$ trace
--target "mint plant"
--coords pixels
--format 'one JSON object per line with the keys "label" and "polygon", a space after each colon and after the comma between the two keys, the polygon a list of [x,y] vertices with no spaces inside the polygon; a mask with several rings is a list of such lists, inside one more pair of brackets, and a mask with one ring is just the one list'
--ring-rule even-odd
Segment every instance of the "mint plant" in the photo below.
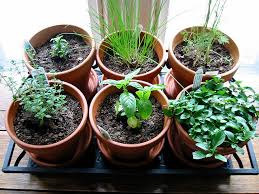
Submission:
{"label": "mint plant", "polygon": [[[123,92],[120,94],[119,101],[116,102],[115,107],[115,111],[117,116],[126,116],[128,125],[132,128],[140,128],[141,126],[141,121],[147,119],[151,116],[152,112],[152,104],[150,100],[150,96],[152,91],[164,89],[164,85],[160,85],[144,86],[144,87],[140,84],[136,82],[132,81],[133,77],[139,73],[140,69],[136,69],[136,70],[126,75],[124,80],[112,80],[108,79],[103,81],[102,84],[110,84],[118,88],[118,89],[122,89]],[[128,86],[130,86],[136,89],[135,95],[131,92],[128,90]]]}
{"label": "mint plant", "polygon": [[52,43],[51,54],[52,57],[56,57],[62,59],[66,59],[68,57],[69,49],[69,45],[67,41],[63,38],[63,35],[59,35],[54,38],[53,38],[50,40],[53,44]]}
{"label": "mint plant", "polygon": [[259,94],[256,94],[252,88],[241,86],[240,81],[231,82],[229,87],[223,85],[224,80],[223,80],[218,77],[214,77],[210,80],[206,81],[206,83],[196,90],[191,91],[177,100],[171,100],[167,109],[164,110],[164,113],[169,116],[173,116],[181,123],[188,133],[191,138],[196,142],[196,144],[201,150],[193,152],[193,159],[200,159],[212,157],[225,162],[228,160],[225,157],[217,152],[217,147],[232,147],[239,153],[243,153],[243,149],[238,146],[238,144],[249,140],[255,136],[256,124],[256,120],[259,116]]}
{"label": "mint plant", "polygon": [[[201,60],[208,64],[211,62],[210,56],[210,52],[212,52],[220,56],[220,54],[215,51],[211,50],[214,43],[218,43],[222,45],[223,45],[229,42],[229,41],[228,37],[218,30],[218,25],[220,21],[222,13],[223,12],[226,1],[227,0],[209,0],[208,5],[207,14],[206,12],[206,17],[202,30],[198,30],[197,28],[193,28],[190,32],[186,31],[185,30],[182,34],[183,36],[183,40],[186,44],[183,51],[187,56],[194,51],[196,53],[196,57],[193,63],[193,67],[195,67],[196,63]],[[221,56],[223,61],[230,64],[231,60],[231,59]],[[211,21],[212,19],[212,24],[210,29],[208,30]]]}

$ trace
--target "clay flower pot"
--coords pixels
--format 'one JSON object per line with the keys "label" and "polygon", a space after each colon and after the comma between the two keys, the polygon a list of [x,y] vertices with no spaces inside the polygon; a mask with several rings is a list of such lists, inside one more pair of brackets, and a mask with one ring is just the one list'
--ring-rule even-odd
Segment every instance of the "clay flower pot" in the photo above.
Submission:
{"label": "clay flower pot", "polygon": [[167,94],[167,97],[171,99],[175,99],[179,93],[182,89],[182,87],[176,82],[174,78],[173,79],[174,74],[171,68],[166,74],[164,77],[165,91],[164,89],[166,96]]}
{"label": "clay flower pot", "polygon": [[[134,144],[127,144],[116,142],[112,140],[106,140],[100,132],[97,126],[96,122],[97,112],[100,106],[106,97],[112,94],[118,93],[122,92],[115,87],[110,85],[107,85],[99,91],[93,99],[91,103],[89,111],[89,115],[90,123],[96,135],[98,141],[98,145],[101,151],[104,155],[110,162],[118,165],[129,166],[137,166],[141,165],[146,164],[151,161],[158,155],[162,148],[164,143],[164,137],[166,133],[169,128],[171,121],[171,119],[165,116],[164,119],[164,125],[162,130],[157,136],[150,140],[142,143]],[[167,106],[168,100],[164,93],[160,91],[153,91],[152,94],[161,105],[161,107]],[[144,86],[149,85],[149,83],[137,80],[133,80]]]}
{"label": "clay flower pot", "polygon": [[[168,60],[169,64],[172,68],[174,73],[174,77],[184,86],[187,86],[193,83],[193,79],[195,74],[195,72],[184,65],[178,60],[174,54],[174,51],[177,45],[183,42],[183,39],[182,32],[186,31],[190,31],[194,28],[198,28],[198,30],[202,28],[200,27],[191,27],[183,30],[178,33],[177,34],[171,41],[169,45],[168,56]],[[231,80],[239,67],[238,61],[239,59],[239,51],[237,46],[233,40],[228,36],[226,35],[229,39],[229,43],[225,44],[224,47],[228,50],[230,54],[233,59],[233,64],[232,69],[226,72],[219,74],[219,76],[226,81],[227,81]],[[203,81],[207,80],[211,78],[211,75],[209,75],[205,73],[203,76]]]}
{"label": "clay flower pot", "polygon": [[[173,121],[173,125],[170,132],[168,132],[167,136],[168,138],[170,147],[175,151],[177,150],[176,147],[178,147],[183,157],[183,154],[188,166],[189,165],[195,167],[199,167],[214,168],[224,164],[224,162],[219,161],[212,157],[199,160],[193,160],[192,154],[193,152],[198,150],[202,150],[202,149],[196,146],[196,142],[190,137],[186,129],[180,124],[176,118],[174,118]],[[236,150],[230,147],[218,147],[216,152],[227,157],[228,159],[228,155],[236,153]],[[189,86],[185,88],[177,95],[176,100],[178,100],[184,91],[189,91],[191,90],[193,85],[189,85]],[[243,147],[248,142],[241,142],[238,147]],[[176,139],[179,144],[180,145],[173,145]],[[175,131],[172,130],[175,128]]]}
{"label": "clay flower pot", "polygon": [[[65,92],[70,95],[79,101],[82,111],[83,117],[79,125],[76,130],[64,139],[55,143],[47,145],[34,145],[26,143],[17,138],[14,128],[14,122],[19,105],[19,102],[12,102],[7,111],[5,122],[5,125],[8,133],[13,140],[16,144],[27,152],[31,156],[33,160],[37,162],[37,160],[43,161],[46,163],[54,164],[59,163],[63,163],[72,159],[72,157],[75,161],[74,155],[77,151],[80,138],[85,133],[87,133],[86,141],[87,143],[90,137],[91,140],[91,134],[90,129],[87,125],[88,107],[86,100],[82,92],[74,86],[66,82],[62,82],[63,87]],[[52,80],[50,83],[54,83]]]}
{"label": "clay flower pot", "polygon": [[[150,34],[146,32],[142,31],[141,34],[142,37],[144,34],[148,34],[154,38],[154,50],[156,53],[158,57],[159,61],[159,63],[155,68],[148,72],[141,74],[136,75],[134,78],[134,79],[146,81],[150,83],[157,77],[163,67],[165,63],[166,57],[166,52],[164,47],[162,43],[157,37]],[[112,79],[119,80],[124,79],[125,76],[123,74],[117,73],[107,68],[103,62],[104,55],[105,53],[104,51],[108,46],[106,42],[107,38],[104,38],[101,42],[99,47],[97,50],[96,55],[97,63],[100,69],[104,75],[107,79]]]}
{"label": "clay flower pot", "polygon": [[[47,73],[47,77],[50,79],[54,77],[58,79],[72,84],[79,88],[86,96],[89,95],[85,92],[87,84],[84,83],[89,79],[89,77],[90,71],[95,59],[95,43],[94,41],[88,33],[83,29],[79,27],[71,25],[56,25],[44,29],[34,35],[29,41],[34,48],[40,47],[52,38],[56,36],[57,34],[62,33],[73,33],[75,32],[81,34],[86,35],[86,37],[84,37],[84,41],[91,46],[91,50],[88,56],[79,64],[71,69],[60,72],[54,73]],[[25,63],[29,71],[30,71],[34,68],[31,66],[31,62],[26,52],[24,52],[24,57]]]}

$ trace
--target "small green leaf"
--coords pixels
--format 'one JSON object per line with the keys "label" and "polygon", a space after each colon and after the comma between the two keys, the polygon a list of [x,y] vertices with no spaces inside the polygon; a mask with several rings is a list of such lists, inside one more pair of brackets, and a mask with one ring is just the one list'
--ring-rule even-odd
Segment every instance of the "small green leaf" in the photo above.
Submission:
{"label": "small green leaf", "polygon": [[137,100],[137,108],[140,115],[143,120],[144,118],[144,120],[149,118],[152,112],[152,104],[150,100]]}
{"label": "small green leaf", "polygon": [[120,99],[119,99],[121,106],[122,104],[123,109],[127,116],[128,117],[134,116],[136,111],[136,99],[134,95],[128,92],[124,92],[120,95]]}
{"label": "small green leaf", "polygon": [[224,131],[224,132],[229,140],[232,142],[235,142],[234,134],[232,132],[228,131]]}
{"label": "small green leaf", "polygon": [[129,86],[131,86],[139,90],[142,90],[143,88],[144,87],[140,84],[136,82],[131,82],[130,81]]}
{"label": "small green leaf", "polygon": [[164,111],[163,112],[166,116],[171,117],[173,116],[173,113],[171,109],[166,108],[162,110]]}
{"label": "small green leaf", "polygon": [[226,156],[225,158],[223,155],[219,154],[215,154],[215,159],[217,159],[224,162],[227,162]]}
{"label": "small green leaf", "polygon": [[165,85],[163,84],[155,84],[151,86],[150,85],[150,90],[153,91],[157,90],[161,90],[165,89]]}
{"label": "small green leaf", "polygon": [[206,151],[208,151],[209,147],[207,143],[203,142],[198,142],[200,143],[196,143],[196,147],[197,146],[202,149]]}
{"label": "small green leaf", "polygon": [[218,131],[217,133],[212,136],[212,141],[211,139],[213,148],[214,149],[222,144],[225,140],[226,135],[225,135],[224,131]]}
{"label": "small green leaf", "polygon": [[200,151],[196,151],[192,153],[193,157],[193,159],[197,160],[202,159],[206,157],[206,154],[203,152],[199,150]]}
{"label": "small green leaf", "polygon": [[137,128],[139,125],[139,120],[134,116],[130,117],[127,119],[127,124],[132,128]]}

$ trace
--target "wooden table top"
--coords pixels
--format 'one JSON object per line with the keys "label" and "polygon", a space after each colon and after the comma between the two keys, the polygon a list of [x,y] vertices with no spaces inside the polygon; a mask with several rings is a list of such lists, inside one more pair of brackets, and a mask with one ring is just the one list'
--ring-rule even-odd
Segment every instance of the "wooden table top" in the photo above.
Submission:
{"label": "wooden table top", "polygon": [[[104,178],[100,177],[99,179],[92,180],[86,175],[39,175],[15,173],[4,173],[0,170],[0,193],[24,193],[28,194],[37,192],[46,193],[58,192],[62,193],[66,191],[80,192],[87,191],[95,192],[102,191],[138,192],[180,192],[187,193],[192,192],[207,193],[255,193],[259,192],[259,175],[235,175],[223,177],[223,176],[198,177],[188,176],[177,176],[169,178],[154,179],[139,177],[120,179],[115,178],[117,177]],[[0,129],[4,130],[4,114],[11,100],[11,94],[0,84]],[[246,83],[253,85],[255,82],[259,83],[259,77],[257,73],[246,66],[242,67],[238,70],[243,73]],[[9,139],[9,137],[6,131],[0,131],[0,165],[2,166]],[[258,163],[259,163],[259,138],[253,140],[253,145],[254,145]],[[241,70],[245,68],[249,75],[252,74],[257,80],[252,80]],[[248,158],[246,158],[244,163],[248,162]]]}

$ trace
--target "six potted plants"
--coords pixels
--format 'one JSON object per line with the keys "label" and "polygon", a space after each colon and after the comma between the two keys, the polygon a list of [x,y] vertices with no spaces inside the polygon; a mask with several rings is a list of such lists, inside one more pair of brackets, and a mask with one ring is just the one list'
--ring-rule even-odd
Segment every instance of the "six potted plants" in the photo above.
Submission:
{"label": "six potted plants", "polygon": [[[87,121],[88,111],[87,103],[82,91],[89,100],[94,94],[97,87],[98,79],[91,67],[95,59],[95,43],[86,31],[78,27],[70,25],[58,25],[47,28],[39,32],[30,39],[29,46],[25,51],[25,63],[32,76],[22,80],[22,85],[16,85],[13,79],[0,75],[12,92],[14,99],[6,114],[6,127],[9,134],[16,144],[26,151],[35,162],[43,166],[55,167],[68,165],[78,160],[90,144],[93,129],[97,138],[98,146],[102,153],[111,163],[122,166],[136,167],[149,163],[158,155],[163,147],[165,134],[173,151],[184,163],[193,167],[206,167],[215,168],[227,161],[228,155],[238,152],[243,153],[242,148],[255,134],[256,120],[259,116],[258,107],[259,97],[250,87],[243,87],[236,81],[227,86],[222,83],[231,79],[238,68],[239,51],[236,45],[228,36],[217,29],[225,3],[219,0],[213,1],[209,0],[207,14],[204,26],[187,28],[177,34],[170,44],[168,59],[172,69],[165,79],[168,95],[174,97],[179,93],[175,100],[169,101],[163,91],[165,85],[151,84],[158,75],[165,63],[165,49],[162,42],[154,35],[158,28],[158,19],[164,4],[153,10],[146,27],[146,32],[138,22],[140,16],[139,1],[124,1],[131,5],[127,11],[114,1],[105,1],[110,20],[106,21],[104,16],[92,13],[101,24],[92,29],[96,31],[101,30],[102,40],[96,54],[97,63],[104,76],[102,84],[106,85],[94,96],[89,109],[89,115],[90,125]],[[201,79],[208,80],[197,89],[190,85],[193,81],[195,71],[202,67],[204,73]],[[215,11],[212,27],[208,25]],[[172,85],[172,80],[176,80],[179,84]],[[186,87],[180,92],[180,84]],[[57,78],[66,82],[57,81],[53,78]],[[172,125],[170,117],[174,117]]]}

